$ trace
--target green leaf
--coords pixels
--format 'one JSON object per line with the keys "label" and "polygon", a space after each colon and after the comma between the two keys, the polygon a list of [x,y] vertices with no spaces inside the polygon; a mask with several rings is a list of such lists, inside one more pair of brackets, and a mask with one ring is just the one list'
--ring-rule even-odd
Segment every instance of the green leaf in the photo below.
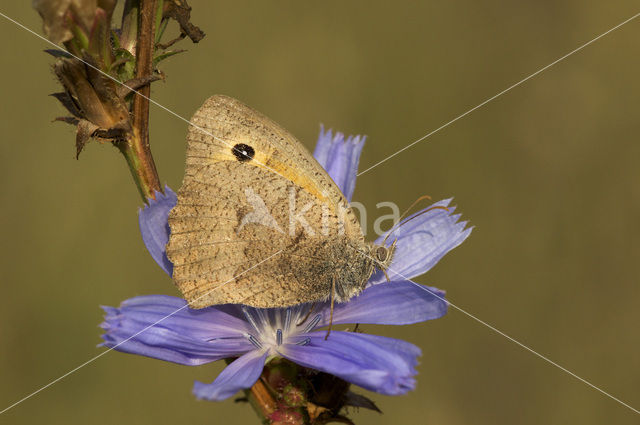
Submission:
{"label": "green leaf", "polygon": [[89,38],[87,34],[77,25],[73,21],[69,21],[71,22],[70,29],[74,37],[71,41],[75,43],[77,47],[81,50],[87,50],[89,46]]}
{"label": "green leaf", "polygon": [[158,43],[164,32],[166,28],[166,24],[168,20],[163,20],[163,0],[158,0],[156,5],[155,28],[155,42]]}
{"label": "green leaf", "polygon": [[113,30],[111,32],[111,39],[113,42],[113,50],[115,51],[122,48],[121,46],[120,39],[120,38],[117,32]]}
{"label": "green leaf", "polygon": [[162,19],[160,25],[156,32],[155,42],[156,44],[160,42],[169,22],[169,19]]}
{"label": "green leaf", "polygon": [[168,51],[167,51],[156,56],[153,60],[153,66],[155,69],[156,65],[165,59],[172,56],[187,51],[183,49],[180,50]]}
{"label": "green leaf", "polygon": [[135,57],[127,49],[119,48],[114,51],[115,60],[112,64],[112,70],[114,70],[117,76],[120,81],[125,81],[129,80],[134,77],[135,67]]}
{"label": "green leaf", "polygon": [[122,48],[116,48],[114,52],[116,58],[119,59],[123,59],[135,61],[135,56],[130,52],[126,49]]}

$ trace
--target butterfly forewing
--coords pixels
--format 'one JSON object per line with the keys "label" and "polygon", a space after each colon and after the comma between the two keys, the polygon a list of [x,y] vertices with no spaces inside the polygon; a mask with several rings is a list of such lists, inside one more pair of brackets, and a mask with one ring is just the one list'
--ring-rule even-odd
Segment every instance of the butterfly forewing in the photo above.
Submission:
{"label": "butterfly forewing", "polygon": [[217,304],[240,303],[260,307],[279,307],[327,299],[331,292],[332,282],[338,280],[338,297],[347,299],[367,279],[372,267],[364,251],[364,240],[356,219],[339,189],[322,168],[296,139],[272,121],[235,100],[222,96],[213,96],[194,115],[187,139],[187,162],[183,184],[178,193],[178,203],[169,216],[171,234],[166,253],[174,265],[173,279],[192,307],[199,308]]}

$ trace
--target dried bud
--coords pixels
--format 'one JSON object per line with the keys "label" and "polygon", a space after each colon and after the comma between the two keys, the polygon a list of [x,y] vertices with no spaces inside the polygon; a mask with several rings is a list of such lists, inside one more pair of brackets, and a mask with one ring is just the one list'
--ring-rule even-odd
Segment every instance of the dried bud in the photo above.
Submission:
{"label": "dried bud", "polygon": [[267,417],[271,424],[276,425],[299,425],[305,423],[303,416],[300,412],[294,409],[284,407],[277,410]]}
{"label": "dried bud", "polygon": [[[59,80],[65,88],[65,92],[54,94],[73,116],[73,119],[62,119],[78,126],[76,145],[78,155],[90,137],[99,137],[106,140],[120,140],[131,130],[128,118],[128,109],[123,99],[119,96],[115,82],[91,66],[72,58],[58,58],[54,67],[54,71]],[[88,55],[84,57],[85,62],[90,63],[91,59]]]}
{"label": "dried bud", "polygon": [[282,389],[282,399],[285,405],[292,407],[300,407],[306,405],[307,402],[304,390],[298,386],[293,385],[289,384]]}
{"label": "dried bud", "polygon": [[43,19],[43,30],[48,39],[57,44],[65,42],[74,37],[71,27],[74,23],[82,28],[87,32],[91,28],[97,7],[97,0],[33,0],[33,6]]}

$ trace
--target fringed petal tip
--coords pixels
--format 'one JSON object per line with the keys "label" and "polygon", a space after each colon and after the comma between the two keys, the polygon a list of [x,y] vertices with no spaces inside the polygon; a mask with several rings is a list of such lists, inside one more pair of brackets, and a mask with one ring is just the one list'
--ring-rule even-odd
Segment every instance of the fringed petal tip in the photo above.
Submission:
{"label": "fringed petal tip", "polygon": [[[426,209],[418,212],[403,220],[403,224],[392,230],[390,236],[384,235],[379,237],[376,243],[389,245],[397,240],[394,258],[387,272],[388,276],[392,280],[410,279],[425,273],[433,267],[443,256],[463,242],[470,234],[474,227],[467,227],[467,221],[458,221],[462,214],[453,214],[457,206],[449,206],[453,198],[449,198],[435,203]],[[368,283],[375,284],[386,281],[386,276],[378,270],[372,277]]]}
{"label": "fringed petal tip", "polygon": [[164,189],[164,193],[158,190],[154,191],[154,197],[147,197],[147,205],[139,209],[139,211],[152,207],[160,203],[166,202],[172,198],[175,200],[176,196],[175,192],[167,185],[165,183]]}
{"label": "fringed petal tip", "polygon": [[[334,135],[333,129],[329,129],[325,131],[323,124],[320,124],[320,130],[318,142],[317,150],[322,147],[326,148],[341,143],[346,144],[350,144],[354,146],[359,144],[363,144],[366,139],[366,135],[348,135],[345,139],[345,134],[341,132],[336,131]],[[325,158],[324,156],[321,156],[321,160]],[[360,150],[362,147],[360,145]]]}
{"label": "fringed petal tip", "polygon": [[324,131],[324,127],[321,125],[320,133],[314,153],[315,158],[327,172],[344,194],[348,201],[351,200],[355,187],[358,165],[361,153],[366,137],[358,135],[345,137],[344,133],[336,132],[334,136],[332,129]]}
{"label": "fringed petal tip", "polygon": [[170,230],[168,223],[169,212],[177,204],[177,194],[170,188],[165,185],[165,193],[155,192],[157,198],[153,199],[149,198],[148,203],[144,208],[139,209],[139,225],[144,243],[152,257],[161,268],[171,277],[173,266],[166,255],[165,247],[169,240]]}
{"label": "fringed petal tip", "polygon": [[112,316],[118,313],[119,311],[119,309],[115,307],[101,305],[100,308],[104,311],[105,315],[105,318],[109,316]]}

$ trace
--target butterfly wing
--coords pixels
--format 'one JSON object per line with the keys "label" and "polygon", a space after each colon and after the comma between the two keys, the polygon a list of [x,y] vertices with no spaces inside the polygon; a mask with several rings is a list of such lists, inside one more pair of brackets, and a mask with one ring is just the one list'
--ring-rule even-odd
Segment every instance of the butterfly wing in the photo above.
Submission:
{"label": "butterfly wing", "polygon": [[332,279],[336,276],[347,276],[359,285],[370,267],[361,253],[364,242],[360,228],[342,193],[323,169],[296,139],[275,123],[236,100],[223,96],[213,96],[193,116],[187,139],[187,158],[185,175],[176,206],[171,212],[169,219],[171,234],[166,253],[174,265],[173,279],[191,305],[196,308],[225,303],[240,303],[260,307],[279,307],[324,299],[330,295]]}

